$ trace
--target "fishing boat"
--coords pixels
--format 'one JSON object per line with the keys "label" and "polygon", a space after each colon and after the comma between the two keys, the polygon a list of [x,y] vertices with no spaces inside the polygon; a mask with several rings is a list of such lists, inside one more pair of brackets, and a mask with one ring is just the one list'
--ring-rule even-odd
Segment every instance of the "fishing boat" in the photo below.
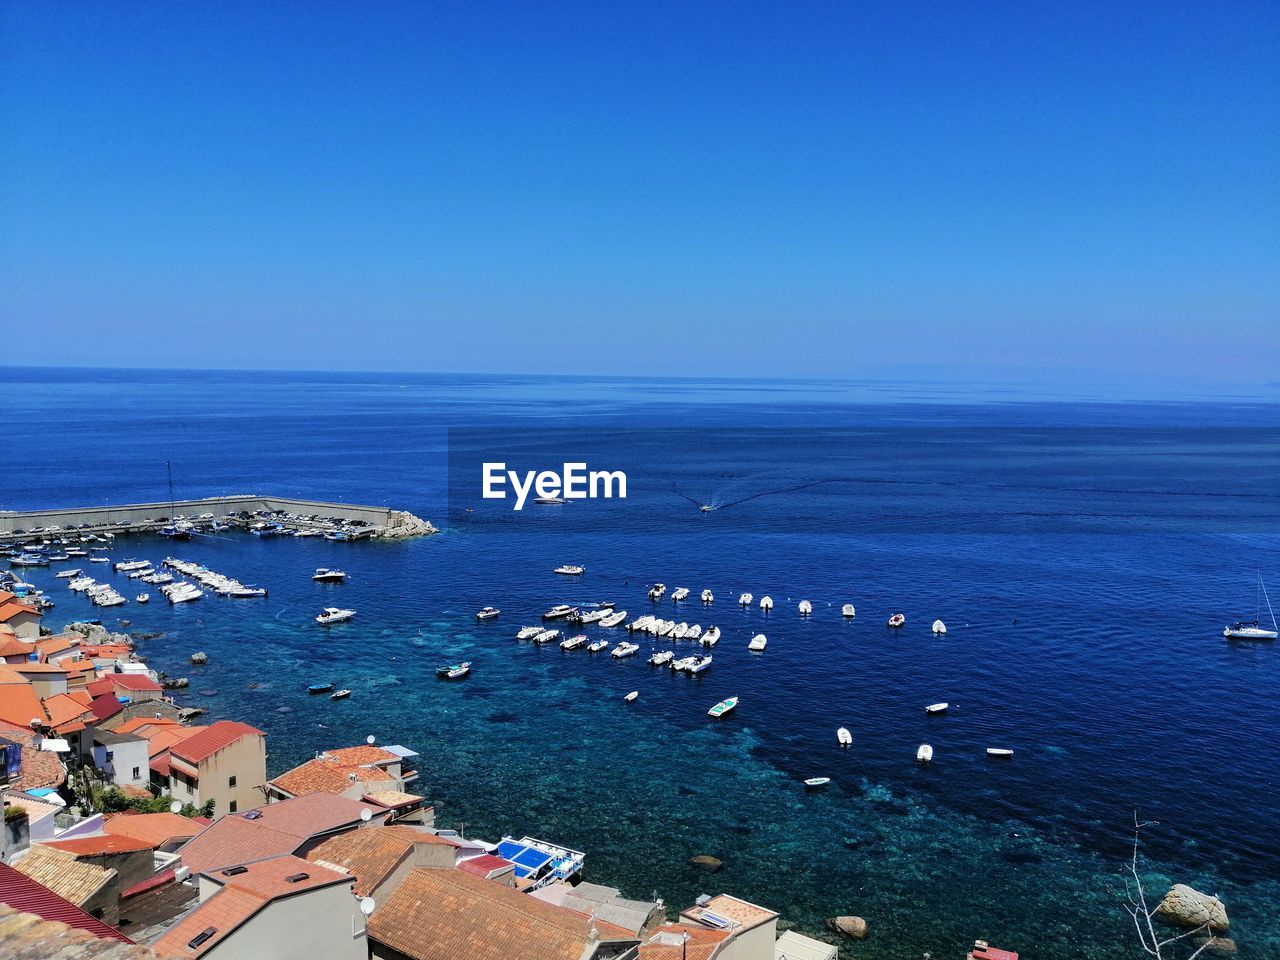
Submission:
{"label": "fishing boat", "polygon": [[629,703],[635,701],[638,697],[638,691],[632,691],[624,697],[624,701]]}
{"label": "fishing boat", "polygon": [[347,698],[351,696],[352,690],[344,688],[333,693],[329,696],[333,700],[337,700]]}
{"label": "fishing boat", "polygon": [[905,615],[901,613],[895,613],[887,620],[887,626],[894,628],[901,628],[905,623]]}
{"label": "fishing boat", "polygon": [[639,645],[628,642],[623,642],[613,649],[612,654],[613,658],[619,658],[630,657],[639,651]]}
{"label": "fishing boat", "polygon": [[334,684],[331,682],[318,682],[307,685],[307,693],[312,694],[326,693],[334,690]]}
{"label": "fishing boat", "polygon": [[842,616],[846,618],[853,618],[856,614],[856,609],[854,605],[850,603],[847,603],[842,606]]}
{"label": "fishing boat", "polygon": [[752,639],[747,646],[750,651],[760,652],[766,650],[767,640],[765,634],[757,634]]}
{"label": "fishing boat", "polygon": [[576,576],[585,573],[585,567],[580,565],[566,564],[568,565],[562,565],[554,569],[554,573],[562,575]]}
{"label": "fishing boat", "polygon": [[720,718],[726,715],[735,709],[738,704],[739,700],[738,696],[734,696],[721,701],[708,710],[708,716],[715,718]]}
{"label": "fishing boat", "polygon": [[806,789],[811,790],[821,789],[827,786],[830,782],[830,778],[826,777],[816,777],[807,779],[803,782]]}
{"label": "fishing boat", "polygon": [[926,714],[939,714],[944,713],[949,709],[949,702],[940,702],[926,706],[925,709]]}
{"label": "fishing boat", "polygon": [[1012,749],[1006,748],[999,748],[990,747],[986,748],[986,755],[993,757],[1011,757],[1014,752]]}
{"label": "fishing boat", "polygon": [[714,600],[714,593],[708,588],[702,590],[700,595],[702,603],[711,604]]}
{"label": "fishing boat", "polygon": [[609,647],[609,641],[604,639],[599,639],[588,645],[587,650],[592,653],[599,652]]}
{"label": "fishing boat", "polygon": [[669,663],[674,659],[674,651],[668,650],[664,651],[655,651],[648,660],[648,663],[652,665],[661,665]]}
{"label": "fishing boat", "polygon": [[741,594],[738,601],[739,605],[745,607],[749,607],[752,603],[754,598],[752,594],[748,592]]}
{"label": "fishing boat", "polygon": [[931,745],[927,744],[921,744],[918,749],[916,756],[916,760],[921,763],[930,763],[933,757],[933,749]]}
{"label": "fishing boat", "polygon": [[672,602],[679,602],[685,600],[689,594],[689,588],[681,587],[672,592]]}
{"label": "fishing boat", "polygon": [[[1255,617],[1254,621],[1237,621],[1228,625],[1223,632],[1224,638],[1233,639],[1272,640],[1277,639],[1277,626],[1275,616],[1264,584],[1259,573],[1258,580],[1258,601],[1256,606]],[[1264,597],[1272,623],[1272,628],[1268,630],[1260,624],[1260,615],[1261,601]]]}
{"label": "fishing boat", "polygon": [[529,640],[543,631],[544,628],[540,626],[522,626],[515,636],[516,640]]}
{"label": "fishing boat", "polygon": [[137,595],[135,599],[137,603],[148,603],[150,598],[149,594],[144,592]]}
{"label": "fishing boat", "polygon": [[356,615],[356,611],[352,609],[344,609],[328,607],[315,617],[315,622],[322,625],[327,625],[341,622],[352,619]]}
{"label": "fishing boat", "polygon": [[944,622],[940,619],[935,619],[931,627],[932,631],[935,635],[945,635],[947,632],[947,628]]}
{"label": "fishing boat", "polygon": [[707,629],[698,640],[702,645],[710,647],[716,645],[719,641],[721,634],[720,628],[713,626]]}
{"label": "fishing boat", "polygon": [[806,617],[812,614],[812,603],[807,600],[801,600],[798,605],[798,611],[801,617]]}
{"label": "fishing boat", "polygon": [[561,635],[559,630],[552,629],[542,631],[532,638],[534,644],[540,645],[554,641]]}
{"label": "fishing boat", "polygon": [[846,728],[842,727],[837,729],[837,739],[839,744],[844,747],[849,747],[852,743],[852,737],[851,732]]}
{"label": "fishing boat", "polygon": [[585,634],[579,634],[574,636],[563,639],[559,645],[562,650],[571,650],[576,649],[586,644],[587,638]]}
{"label": "fishing boat", "polygon": [[578,607],[565,604],[558,604],[542,614],[542,619],[547,620],[559,619],[569,617],[577,612]]}
{"label": "fishing boat", "polygon": [[484,620],[493,618],[499,615],[500,610],[490,606],[486,606],[476,613],[476,618],[480,620]]}
{"label": "fishing boat", "polygon": [[463,678],[470,672],[471,666],[471,662],[461,662],[463,663],[439,667],[436,672],[439,678],[451,680]]}
{"label": "fishing boat", "polygon": [[318,582],[343,582],[346,576],[345,572],[336,569],[324,568],[317,568],[312,576],[312,580]]}
{"label": "fishing boat", "polygon": [[763,612],[768,612],[773,608],[774,604],[773,598],[767,595],[762,597],[759,604],[760,610]]}

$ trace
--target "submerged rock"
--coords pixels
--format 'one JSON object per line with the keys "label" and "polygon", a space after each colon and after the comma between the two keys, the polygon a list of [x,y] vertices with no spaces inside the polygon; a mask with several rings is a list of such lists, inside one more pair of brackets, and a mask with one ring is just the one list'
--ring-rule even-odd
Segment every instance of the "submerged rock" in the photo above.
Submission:
{"label": "submerged rock", "polygon": [[829,918],[824,922],[828,929],[842,934],[853,939],[862,939],[866,937],[869,928],[866,920],[860,917],[847,915]]}
{"label": "submerged rock", "polygon": [[1156,910],[1157,914],[1170,923],[1187,927],[1197,927],[1206,926],[1215,933],[1222,933],[1230,926],[1225,906],[1217,897],[1201,893],[1184,884],[1175,884],[1161,901]]}
{"label": "submerged rock", "polygon": [[719,859],[713,856],[707,855],[698,855],[690,858],[689,863],[692,865],[708,872],[716,872],[723,868],[723,862]]}

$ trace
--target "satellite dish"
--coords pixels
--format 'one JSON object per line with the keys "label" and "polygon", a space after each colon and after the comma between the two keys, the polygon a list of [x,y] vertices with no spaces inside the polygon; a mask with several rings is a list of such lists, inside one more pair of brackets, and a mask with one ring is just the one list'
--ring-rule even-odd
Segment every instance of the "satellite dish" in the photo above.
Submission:
{"label": "satellite dish", "polygon": [[375,909],[376,904],[372,897],[365,897],[360,900],[359,908],[363,915],[367,917],[372,915]]}
{"label": "satellite dish", "polygon": [[372,817],[372,811],[367,807],[362,810],[361,816],[361,820],[366,823],[370,821]]}
{"label": "satellite dish", "polygon": [[169,808],[172,813],[177,814],[182,808],[182,802],[175,800],[170,804]]}
{"label": "satellite dish", "polygon": [[369,735],[366,739],[366,743],[371,746],[375,744],[377,738],[373,735]]}

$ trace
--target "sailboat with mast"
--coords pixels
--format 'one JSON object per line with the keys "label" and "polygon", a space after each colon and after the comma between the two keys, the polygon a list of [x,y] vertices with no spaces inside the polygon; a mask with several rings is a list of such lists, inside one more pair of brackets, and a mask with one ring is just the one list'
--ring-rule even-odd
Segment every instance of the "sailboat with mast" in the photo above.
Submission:
{"label": "sailboat with mast", "polygon": [[[1258,593],[1254,621],[1237,621],[1228,625],[1223,632],[1224,637],[1230,639],[1265,640],[1275,640],[1278,634],[1275,616],[1264,584],[1259,573],[1258,578]],[[1272,627],[1268,629],[1261,625],[1260,616],[1260,610],[1264,599],[1272,622]]]}
{"label": "sailboat with mast", "polygon": [[166,469],[167,475],[170,507],[169,518],[169,523],[160,530],[160,535],[177,540],[187,540],[191,538],[193,526],[190,522],[183,520],[178,520],[174,517],[175,507],[171,462],[166,460]]}

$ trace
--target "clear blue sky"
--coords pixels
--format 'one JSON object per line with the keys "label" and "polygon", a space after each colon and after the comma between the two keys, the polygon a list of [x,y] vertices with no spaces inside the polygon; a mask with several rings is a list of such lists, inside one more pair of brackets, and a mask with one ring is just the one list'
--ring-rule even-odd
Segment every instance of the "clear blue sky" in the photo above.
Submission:
{"label": "clear blue sky", "polygon": [[523,3],[31,3],[4,3],[0,35],[0,306],[9,363],[749,375],[840,375],[905,364],[1094,368],[1160,380],[1280,380],[1280,11],[1278,3]]}

